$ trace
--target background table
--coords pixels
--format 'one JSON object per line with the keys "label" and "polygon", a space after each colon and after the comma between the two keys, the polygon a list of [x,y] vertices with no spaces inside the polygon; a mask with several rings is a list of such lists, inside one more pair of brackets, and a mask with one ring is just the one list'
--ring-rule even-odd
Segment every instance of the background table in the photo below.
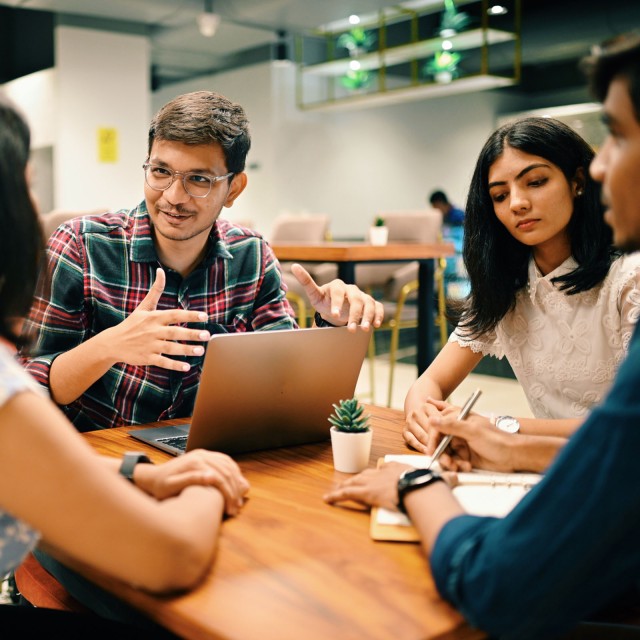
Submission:
{"label": "background table", "polygon": [[[420,545],[410,543],[374,542],[369,536],[369,512],[324,504],[321,496],[345,475],[333,470],[330,442],[246,454],[236,458],[251,484],[250,498],[239,517],[224,521],[216,559],[204,582],[191,593],[170,597],[155,597],[84,569],[86,575],[183,637],[192,639],[261,640],[433,640],[486,638],[484,634],[466,626],[461,616],[439,597],[431,577],[429,566]],[[374,432],[370,466],[385,454],[409,452],[401,441],[403,418],[400,411],[367,406]],[[83,435],[101,453],[120,457],[127,450],[143,450],[156,462],[166,459],[168,455],[130,438],[127,428],[94,431]]]}
{"label": "background table", "polygon": [[325,242],[321,243],[279,243],[270,245],[279,261],[312,262],[335,262],[338,267],[338,277],[350,284],[356,284],[355,269],[357,264],[413,261],[417,261],[419,265],[417,352],[418,376],[426,369],[433,359],[435,334],[434,321],[435,316],[434,287],[434,264],[437,259],[454,255],[454,246],[449,243],[424,244],[418,243],[397,243],[378,246],[362,243],[340,242]]}

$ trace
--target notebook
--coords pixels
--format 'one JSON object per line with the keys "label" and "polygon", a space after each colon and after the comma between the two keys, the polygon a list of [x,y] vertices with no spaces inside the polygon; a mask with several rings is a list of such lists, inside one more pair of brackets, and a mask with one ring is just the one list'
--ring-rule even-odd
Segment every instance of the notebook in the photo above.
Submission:
{"label": "notebook", "polygon": [[176,455],[197,448],[201,448],[235,454],[264,449],[318,442],[329,438],[328,417],[333,409],[332,404],[354,396],[356,384],[372,333],[359,328],[355,333],[341,327],[252,332],[214,335],[208,343],[199,387],[190,424],[129,431],[130,436]]}
{"label": "notebook", "polygon": [[[543,478],[540,474],[530,473],[506,473],[477,470],[471,472],[457,474],[459,484],[453,488],[453,493],[466,512],[474,515],[502,517],[508,514],[533,486]],[[417,542],[419,537],[408,516],[399,512],[381,508],[374,508],[371,512],[370,535],[373,540]],[[427,467],[431,457],[422,455],[390,455],[384,456],[384,461],[397,461],[419,468]],[[432,467],[439,471],[439,466],[437,462]]]}

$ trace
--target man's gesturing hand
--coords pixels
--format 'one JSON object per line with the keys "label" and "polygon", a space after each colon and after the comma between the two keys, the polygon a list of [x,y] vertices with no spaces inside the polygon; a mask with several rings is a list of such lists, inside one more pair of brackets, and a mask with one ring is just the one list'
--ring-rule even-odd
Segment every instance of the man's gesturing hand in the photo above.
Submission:
{"label": "man's gesturing hand", "polygon": [[156,279],[148,293],[132,314],[117,326],[110,329],[110,344],[117,362],[141,366],[151,365],[177,371],[188,371],[190,367],[189,363],[166,356],[200,356],[204,354],[204,346],[184,343],[206,342],[211,338],[207,330],[191,329],[181,325],[189,323],[207,322],[207,313],[182,309],[158,310],[157,306],[165,287],[166,277],[163,269],[157,268]]}

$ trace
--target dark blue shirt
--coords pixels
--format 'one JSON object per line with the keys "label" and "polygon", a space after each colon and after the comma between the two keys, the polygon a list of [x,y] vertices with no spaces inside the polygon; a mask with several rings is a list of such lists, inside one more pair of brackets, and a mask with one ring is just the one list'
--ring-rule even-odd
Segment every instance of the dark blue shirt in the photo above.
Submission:
{"label": "dark blue shirt", "polygon": [[451,209],[447,214],[443,216],[443,225],[447,226],[462,226],[464,222],[464,211],[461,209],[452,205]]}
{"label": "dark blue shirt", "polygon": [[497,637],[513,640],[550,638],[568,629],[640,585],[640,367],[640,332],[635,330],[626,359],[606,400],[594,411],[559,454],[543,479],[505,519],[460,516],[446,523],[437,539],[430,558],[433,574],[440,593],[460,611],[471,624]]}

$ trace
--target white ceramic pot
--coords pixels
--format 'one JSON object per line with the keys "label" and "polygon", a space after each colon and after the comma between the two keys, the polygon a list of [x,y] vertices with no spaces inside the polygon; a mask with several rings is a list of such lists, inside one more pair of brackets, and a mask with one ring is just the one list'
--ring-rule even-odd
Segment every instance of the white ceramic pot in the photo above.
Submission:
{"label": "white ceramic pot", "polygon": [[362,432],[352,433],[340,431],[333,426],[330,429],[334,464],[334,468],[338,471],[349,473],[356,473],[368,468],[372,442],[372,429]]}
{"label": "white ceramic pot", "polygon": [[371,244],[379,246],[382,245],[386,245],[388,240],[388,228],[384,226],[379,227],[370,227],[369,232],[369,239]]}

